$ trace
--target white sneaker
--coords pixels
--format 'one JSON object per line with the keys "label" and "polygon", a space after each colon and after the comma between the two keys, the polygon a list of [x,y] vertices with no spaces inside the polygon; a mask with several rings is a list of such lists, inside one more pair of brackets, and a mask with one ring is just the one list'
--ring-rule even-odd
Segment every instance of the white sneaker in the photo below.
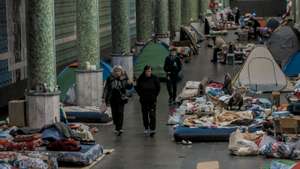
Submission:
{"label": "white sneaker", "polygon": [[145,137],[146,136],[148,136],[150,132],[149,129],[148,129],[144,130]]}

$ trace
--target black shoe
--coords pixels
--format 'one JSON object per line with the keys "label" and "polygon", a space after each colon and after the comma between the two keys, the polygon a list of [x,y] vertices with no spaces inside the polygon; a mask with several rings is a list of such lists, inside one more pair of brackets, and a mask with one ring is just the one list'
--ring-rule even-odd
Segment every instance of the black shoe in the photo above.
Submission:
{"label": "black shoe", "polygon": [[123,130],[115,130],[115,134],[118,136],[121,136],[123,132]]}
{"label": "black shoe", "polygon": [[172,104],[173,100],[172,98],[169,98],[168,102],[170,106]]}
{"label": "black shoe", "polygon": [[153,131],[152,129],[150,132],[150,137],[154,137],[155,133],[154,129]]}

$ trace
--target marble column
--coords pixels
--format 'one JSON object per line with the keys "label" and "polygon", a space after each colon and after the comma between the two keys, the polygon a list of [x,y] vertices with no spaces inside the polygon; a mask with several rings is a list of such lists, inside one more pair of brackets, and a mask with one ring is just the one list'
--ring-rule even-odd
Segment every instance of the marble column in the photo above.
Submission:
{"label": "marble column", "polygon": [[171,40],[174,40],[179,41],[180,34],[181,18],[181,0],[169,0],[169,19]]}
{"label": "marble column", "polygon": [[295,13],[296,16],[295,23],[295,27],[300,33],[300,1],[299,0],[295,2],[294,7],[295,5],[296,15]]}
{"label": "marble column", "polygon": [[181,0],[181,21],[182,25],[189,25],[192,15],[192,8],[191,10],[192,2],[194,0]]}
{"label": "marble column", "polygon": [[99,20],[99,0],[77,0],[77,18],[77,40],[79,52],[79,56],[78,58],[80,65],[79,69],[76,73],[76,101],[78,106],[100,106],[101,103],[103,84],[102,76],[103,76],[102,70],[99,68],[100,58],[100,49]]}
{"label": "marble column", "polygon": [[169,36],[169,19],[168,0],[156,0],[156,29],[155,34],[156,38],[157,38],[161,41],[169,45],[170,41]]}
{"label": "marble column", "polygon": [[149,0],[136,0],[136,16],[137,34],[137,38],[136,45],[138,54],[140,51],[149,40],[151,40],[152,32],[152,2]]}
{"label": "marble column", "polygon": [[182,0],[181,11],[182,9],[181,15],[182,13],[182,24],[184,25],[188,25],[192,22],[193,22],[197,21],[200,13],[200,9],[199,0]]}
{"label": "marble column", "polygon": [[28,90],[26,94],[27,104],[28,102],[27,119],[27,123],[29,127],[37,128],[47,124],[50,124],[59,120],[59,93],[56,82],[56,69],[55,46],[55,37],[54,14],[54,0],[30,0],[27,2],[28,12],[28,44]]}
{"label": "marble column", "polygon": [[224,5],[223,3],[224,7],[225,8],[231,7],[230,6],[230,0],[224,0]]}
{"label": "marble column", "polygon": [[132,55],[130,52],[130,46],[129,25],[129,1],[127,0],[111,0],[111,14],[112,36],[112,64],[115,65],[120,65],[126,70],[127,74],[130,79],[133,79],[133,62]]}
{"label": "marble column", "polygon": [[204,16],[207,12],[210,0],[200,0],[201,2],[201,12]]}

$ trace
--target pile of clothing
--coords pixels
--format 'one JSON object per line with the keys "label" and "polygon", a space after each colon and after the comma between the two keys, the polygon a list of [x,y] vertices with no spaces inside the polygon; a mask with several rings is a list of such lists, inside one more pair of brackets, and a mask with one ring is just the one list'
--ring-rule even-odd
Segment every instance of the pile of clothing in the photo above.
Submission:
{"label": "pile of clothing", "polygon": [[[173,125],[178,125],[193,128],[205,127],[212,128],[219,128],[241,126],[251,127],[254,126],[261,126],[267,116],[265,111],[271,107],[271,102],[267,99],[261,98],[247,97],[241,95],[241,102],[244,110],[228,110],[225,105],[231,103],[232,98],[233,96],[229,95],[225,95],[224,88],[224,84],[217,82],[209,82],[205,87],[205,95],[201,96],[198,95],[193,97],[181,97],[181,105],[177,107],[169,119],[168,124]],[[185,91],[190,90],[197,90],[197,86],[201,86],[201,82],[187,82],[185,87],[182,93],[188,93]],[[197,91],[195,91],[196,95]]]}
{"label": "pile of clothing", "polygon": [[259,155],[259,154],[268,158],[275,158],[288,159],[299,160],[300,158],[300,140],[296,139],[292,139],[288,141],[283,141],[276,139],[272,136],[268,135],[268,134],[261,131],[254,133],[250,133],[246,132],[244,133],[239,130],[237,130],[237,131],[231,134],[228,148],[231,154],[239,156]]}
{"label": "pile of clothing", "polygon": [[[102,146],[96,144],[93,135],[96,131],[83,124],[78,123],[66,124],[61,122],[47,125],[40,129],[9,127],[5,125],[0,128],[0,152],[0,161],[9,162],[11,163],[0,164],[4,167],[13,166],[13,167],[17,165],[15,161],[18,161],[18,165],[26,166],[39,164],[40,168],[49,168],[48,164],[46,165],[42,165],[43,159],[35,154],[24,154],[24,152],[33,152],[43,154],[47,154],[46,156],[55,158],[59,164],[66,162],[83,165],[88,165],[91,163],[104,153]],[[11,151],[21,153],[10,154]],[[27,168],[37,168],[39,167],[24,167]],[[10,156],[11,160],[7,159]]]}
{"label": "pile of clothing", "polygon": [[3,169],[11,169],[22,168],[31,169],[29,168],[36,169],[58,169],[58,164],[56,160],[56,158],[50,157],[50,156],[39,153],[28,153],[4,152],[0,152],[0,168]]}
{"label": "pile of clothing", "polygon": [[188,81],[180,94],[177,99],[178,100],[183,100],[192,98],[198,95],[199,91],[199,87],[201,83],[202,82],[196,81]]}

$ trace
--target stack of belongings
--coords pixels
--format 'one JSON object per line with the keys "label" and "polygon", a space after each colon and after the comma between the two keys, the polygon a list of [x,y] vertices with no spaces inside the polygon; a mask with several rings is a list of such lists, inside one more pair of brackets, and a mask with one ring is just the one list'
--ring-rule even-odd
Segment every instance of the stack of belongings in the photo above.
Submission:
{"label": "stack of belongings", "polygon": [[[77,166],[85,166],[89,165],[103,155],[103,147],[95,143],[92,132],[88,126],[81,124],[74,124],[56,123],[54,124],[45,126],[40,129],[22,128],[3,126],[1,127],[0,136],[0,151],[3,151],[4,156],[0,156],[0,161],[6,161],[6,165],[10,165],[15,166],[16,162],[14,161],[26,160],[28,159],[34,161],[46,161],[44,157],[48,157],[50,159],[55,159],[59,166],[64,166],[68,165]],[[17,152],[16,158],[15,156],[11,156],[11,160],[5,160],[7,156],[4,155],[10,152]],[[41,156],[34,156],[31,154],[37,154]],[[39,166],[45,166],[44,164]],[[32,168],[31,166],[26,168]],[[46,163],[48,166],[50,165]]]}
{"label": "stack of belongings", "polygon": [[25,169],[58,169],[58,165],[56,159],[47,155],[44,155],[40,153],[34,152],[27,152],[29,153],[24,152],[20,153],[14,152],[0,152],[0,168],[3,169],[18,169],[16,168]]}
{"label": "stack of belongings", "polygon": [[[194,89],[193,94],[185,95],[189,97],[181,97],[188,93],[186,86],[183,90],[183,94],[180,95],[181,104],[170,117],[168,123],[174,126],[175,131],[174,134],[175,141],[180,141],[184,140],[193,141],[228,141],[230,134],[238,128],[247,128],[250,132],[254,132],[260,130],[270,113],[271,103],[268,99],[251,97],[245,96],[246,89],[242,88],[234,91],[228,90],[228,84],[225,84],[217,82],[203,83],[198,82],[197,85],[199,84],[198,94],[196,89]],[[199,91],[203,91],[204,86],[204,94],[201,95]],[[190,85],[190,82],[186,83]]]}
{"label": "stack of belongings", "polygon": [[254,133],[244,133],[239,130],[231,134],[228,148],[231,154],[238,156],[252,156],[261,155],[267,158],[289,159],[294,160],[300,160],[300,140],[296,139],[291,139],[283,140],[283,138],[278,137],[276,138],[273,136],[267,134],[267,132],[262,132],[262,131]]}
{"label": "stack of belongings", "polygon": [[300,80],[297,80],[295,83],[293,89],[294,87],[294,92],[292,92],[289,96],[288,94],[287,98],[289,102],[297,103],[295,102],[300,102]]}

